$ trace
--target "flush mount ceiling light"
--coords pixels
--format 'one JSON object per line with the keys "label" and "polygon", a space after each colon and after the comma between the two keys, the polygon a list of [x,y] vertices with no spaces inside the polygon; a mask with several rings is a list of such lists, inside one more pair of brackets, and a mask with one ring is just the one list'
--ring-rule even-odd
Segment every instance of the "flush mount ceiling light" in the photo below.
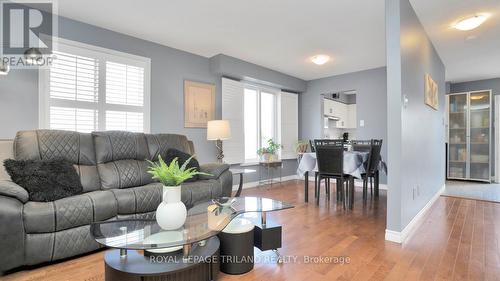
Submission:
{"label": "flush mount ceiling light", "polygon": [[485,14],[479,14],[471,17],[466,18],[459,21],[454,24],[453,25],[454,28],[463,31],[467,31],[472,30],[478,27],[487,20],[488,16]]}
{"label": "flush mount ceiling light", "polygon": [[316,55],[312,57],[311,56],[311,61],[316,64],[318,65],[322,65],[329,61],[330,59],[330,57],[326,55]]}

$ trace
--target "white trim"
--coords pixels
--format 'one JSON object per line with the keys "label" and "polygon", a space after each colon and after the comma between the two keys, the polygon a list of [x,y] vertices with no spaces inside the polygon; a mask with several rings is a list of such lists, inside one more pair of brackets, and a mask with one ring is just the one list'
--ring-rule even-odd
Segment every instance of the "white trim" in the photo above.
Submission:
{"label": "white trim", "polygon": [[495,163],[495,182],[500,182],[500,150],[499,152],[500,147],[498,145],[500,142],[500,96],[496,95],[494,95],[494,103],[495,105],[494,110],[495,114],[494,119],[494,125],[495,133],[494,137]]}
{"label": "white trim", "polygon": [[402,244],[410,237],[419,226],[423,223],[425,215],[430,209],[432,206],[439,198],[446,188],[444,183],[440,189],[414,217],[401,232],[393,231],[386,228],[385,235],[385,240]]}
{"label": "white trim", "polygon": [[[250,182],[244,183],[242,189],[246,189],[255,187],[259,186],[259,181],[253,181],[255,182]],[[281,182],[300,179],[297,175],[288,175],[290,176],[285,176],[281,178]],[[273,184],[274,185],[278,186],[280,185],[279,181],[280,179],[279,177],[271,179],[274,181]],[[232,191],[233,190],[234,191],[238,190],[239,185],[239,181],[238,184],[233,185]]]}
{"label": "white trim", "polygon": [[[68,46],[90,50],[96,52],[108,54],[113,56],[117,56],[122,58],[126,60],[132,60],[131,64],[133,64],[133,61],[149,64],[151,63],[151,59],[147,57],[140,56],[131,54],[124,52],[110,49],[93,45],[88,44],[76,41],[66,39],[58,37],[53,37],[53,42],[61,43]],[[57,48],[56,51],[60,51]]]}

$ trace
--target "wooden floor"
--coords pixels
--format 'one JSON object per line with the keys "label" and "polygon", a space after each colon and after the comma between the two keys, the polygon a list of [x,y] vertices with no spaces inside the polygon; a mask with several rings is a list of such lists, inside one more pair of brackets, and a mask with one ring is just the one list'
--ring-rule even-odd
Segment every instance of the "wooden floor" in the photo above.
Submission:
{"label": "wooden floor", "polygon": [[[386,198],[385,191],[381,191],[380,199],[370,201],[363,205],[360,193],[357,189],[354,211],[345,211],[337,205],[335,199],[328,202],[322,198],[319,208],[312,201],[308,204],[303,203],[303,181],[291,181],[279,186],[268,189],[262,187],[244,190],[243,195],[265,196],[294,203],[296,208],[270,214],[267,218],[283,224],[283,232],[284,246],[281,250],[286,262],[280,265],[266,259],[274,259],[274,253],[255,251],[260,262],[255,265],[254,270],[244,275],[234,276],[220,274],[218,280],[374,280],[500,280],[500,204],[489,202],[447,197],[440,197],[425,218],[423,223],[412,237],[403,246],[384,240],[386,213]],[[81,280],[103,280],[103,251],[45,267],[12,273],[0,279],[5,280],[34,280],[38,281]],[[305,257],[323,257],[323,263],[306,263]],[[335,257],[348,259],[349,263],[334,264]],[[314,198],[312,188],[309,198]]]}

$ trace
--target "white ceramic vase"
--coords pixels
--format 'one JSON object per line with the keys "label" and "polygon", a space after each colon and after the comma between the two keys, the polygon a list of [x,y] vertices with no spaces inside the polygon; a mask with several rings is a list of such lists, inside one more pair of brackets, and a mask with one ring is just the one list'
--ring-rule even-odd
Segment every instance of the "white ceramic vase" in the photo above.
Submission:
{"label": "white ceramic vase", "polygon": [[156,211],[156,218],[157,222],[162,229],[167,230],[174,230],[179,228],[184,225],[187,215],[187,210],[185,205],[181,200],[181,185],[177,186],[163,186],[163,192],[162,201],[158,207]]}

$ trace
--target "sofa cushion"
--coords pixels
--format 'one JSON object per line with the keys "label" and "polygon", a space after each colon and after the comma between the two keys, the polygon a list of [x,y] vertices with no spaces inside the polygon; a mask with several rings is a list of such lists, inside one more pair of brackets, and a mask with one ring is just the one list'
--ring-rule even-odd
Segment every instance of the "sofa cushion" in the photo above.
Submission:
{"label": "sofa cushion", "polygon": [[21,131],[17,133],[13,144],[14,148],[14,156],[16,160],[66,160],[73,164],[80,178],[84,192],[99,190],[101,186],[97,172],[96,165],[94,145],[90,134],[67,131],[55,130],[32,130],[30,131]]}
{"label": "sofa cushion", "polygon": [[228,164],[218,163],[211,163],[207,164],[201,165],[199,170],[204,173],[209,174],[207,175],[201,175],[200,174],[199,179],[218,179],[221,175],[221,174],[230,169],[230,167]]}
{"label": "sofa cushion", "polygon": [[[196,158],[192,157],[191,159],[192,155],[189,154],[184,152],[177,149],[168,149],[167,153],[166,154],[164,159],[162,156],[162,158],[168,166],[173,160],[177,158],[178,164],[182,165],[187,161],[191,158],[186,167],[187,169],[192,168],[196,169],[194,170],[196,171],[200,171],[200,165]],[[199,179],[198,175],[194,175],[193,177],[185,181],[186,182],[193,182]]]}
{"label": "sofa cushion", "polygon": [[160,154],[164,160],[166,158],[166,154],[169,149],[176,149],[185,153],[194,154],[194,149],[192,149],[186,136],[182,135],[174,134],[145,134],[149,151],[149,160],[157,160]]}
{"label": "sofa cushion", "polygon": [[146,142],[145,134],[120,131],[107,131],[105,132],[93,132],[92,134],[95,146],[97,163],[98,163],[98,172],[104,189],[124,188],[140,186],[153,182],[151,176],[146,172],[148,164],[146,160],[149,160],[149,151]]}
{"label": "sofa cushion", "polygon": [[18,160],[8,159],[4,161],[4,166],[14,182],[28,191],[30,201],[47,202],[75,195],[81,193],[83,189],[78,175],[73,166],[69,161],[63,160]]}
{"label": "sofa cushion", "polygon": [[148,164],[146,161],[140,160],[129,159],[127,160],[119,160],[102,164],[98,164],[98,169],[103,189],[124,188],[139,186],[151,183],[153,182],[152,176],[147,172]]}
{"label": "sofa cushion", "polygon": [[220,189],[221,191],[220,183],[216,180],[198,180],[200,181],[183,183],[181,188],[183,192],[189,193],[191,196],[191,200],[188,206],[192,206],[199,203],[212,199],[220,197]]}
{"label": "sofa cushion", "polygon": [[[152,183],[147,185],[132,188],[120,189],[114,189],[110,190],[115,196],[118,206],[118,215],[126,215],[130,214],[151,212],[156,210],[162,199],[162,192],[163,186],[159,183]],[[191,201],[191,191],[186,189],[181,189],[181,199],[187,206]]]}
{"label": "sofa cushion", "polygon": [[50,202],[28,202],[24,205],[23,212],[23,217],[26,233],[45,233],[63,230],[89,224],[93,222],[106,220],[117,216],[117,203],[114,194],[109,191],[95,191],[84,194],[70,197]]}
{"label": "sofa cushion", "polygon": [[93,132],[92,134],[95,147],[95,151],[97,163],[105,163],[113,161],[129,159],[144,160],[149,158],[149,153],[145,137],[143,133],[136,133],[124,131],[106,131],[102,132]]}

